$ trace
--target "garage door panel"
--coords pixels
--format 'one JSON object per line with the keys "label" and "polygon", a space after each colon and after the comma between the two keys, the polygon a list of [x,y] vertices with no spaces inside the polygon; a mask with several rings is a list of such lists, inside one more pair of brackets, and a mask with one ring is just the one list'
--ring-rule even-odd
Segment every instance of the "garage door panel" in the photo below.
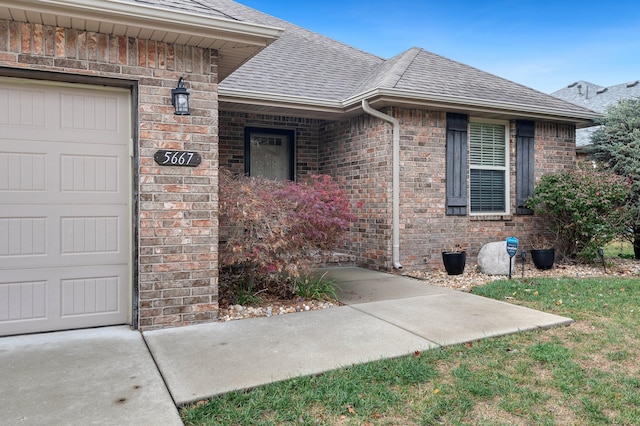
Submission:
{"label": "garage door panel", "polygon": [[[84,153],[79,150],[60,150],[69,147],[52,144],[47,154],[37,151],[39,143],[30,141],[17,148],[17,143],[11,142],[6,143],[10,148],[3,146],[0,152],[0,197],[4,192],[11,193],[12,201],[23,204],[71,204],[78,198],[84,204],[102,204],[125,203],[129,188],[128,184],[129,166],[125,163],[128,158],[128,150],[127,146],[117,147],[101,147],[90,153]],[[39,148],[42,152],[42,143]]]}
{"label": "garage door panel", "polygon": [[66,143],[80,142],[92,145],[119,145],[127,141],[130,130],[130,123],[128,97],[122,96],[122,92],[110,91],[97,91],[83,88],[69,87],[56,89],[42,87],[34,88],[28,84],[16,83],[10,88],[0,86],[0,123],[7,138],[47,141],[60,141]]}
{"label": "garage door panel", "polygon": [[125,323],[128,316],[129,307],[128,276],[128,269],[126,265],[113,266],[113,265],[95,266],[85,267],[62,268],[59,281],[55,283],[55,291],[60,298],[56,321],[60,325],[56,328],[89,327],[99,325]]}
{"label": "garage door panel", "polygon": [[18,274],[14,271],[2,275],[0,279],[0,335],[8,335],[73,328],[98,326],[108,324],[121,324],[126,322],[129,306],[126,282],[128,269],[124,266],[114,268],[110,265],[102,267],[61,268],[48,268],[32,270]]}
{"label": "garage door panel", "polygon": [[117,215],[105,215],[85,216],[61,217],[60,238],[61,255],[83,255],[98,254],[102,256],[122,253],[127,246],[123,247],[123,234],[122,229],[121,216]]}
{"label": "garage door panel", "polygon": [[18,191],[41,192],[45,191],[46,187],[46,156],[44,153],[32,152],[0,152],[0,191]]}
{"label": "garage door panel", "polygon": [[104,94],[97,94],[94,92],[70,91],[62,94],[59,98],[59,107],[61,115],[60,125],[61,129],[70,130],[95,131],[102,132],[117,133],[119,129],[118,115],[119,105],[118,98]]}
{"label": "garage door panel", "polygon": [[130,132],[127,99],[114,93],[79,89],[68,90],[49,100],[50,104],[59,111],[58,123],[56,122],[58,139],[68,143],[78,142],[90,145],[119,145],[127,141],[127,136]]}
{"label": "garage door panel", "polygon": [[46,246],[46,217],[0,217],[0,258],[12,256],[28,256],[45,255],[47,251]]}
{"label": "garage door panel", "polygon": [[118,276],[106,276],[102,277],[86,277],[61,280],[61,298],[62,304],[61,314],[62,318],[83,315],[91,315],[110,312],[117,312],[120,305],[119,301],[120,281]]}
{"label": "garage door panel", "polygon": [[5,128],[21,129],[25,131],[29,129],[35,129],[40,131],[46,127],[47,110],[46,107],[47,91],[42,88],[31,88],[25,85],[18,84],[12,87],[0,87],[0,124]]}
{"label": "garage door panel", "polygon": [[[126,206],[75,206],[76,214],[69,216],[67,209],[57,206],[49,206],[47,216],[38,216],[42,211],[42,206],[16,206],[9,208],[0,206],[0,271],[16,268],[51,267],[57,266],[88,265],[92,264],[99,265],[127,263],[129,251],[127,212]],[[14,215],[21,211],[22,216]]]}
{"label": "garage door panel", "polygon": [[47,301],[47,282],[43,280],[35,280],[37,281],[10,282],[0,283],[0,321],[9,321],[39,319],[45,319],[47,312],[46,299]]}
{"label": "garage door panel", "polygon": [[121,156],[73,155],[60,155],[61,188],[60,189],[62,193],[86,192],[101,193],[118,193],[122,186],[120,182],[121,178],[119,171],[123,168],[120,161]]}
{"label": "garage door panel", "polygon": [[130,135],[129,94],[122,90],[93,90],[81,86],[25,83],[25,80],[0,78],[0,335],[126,323],[129,319],[130,281],[130,177],[131,169],[129,153]]}

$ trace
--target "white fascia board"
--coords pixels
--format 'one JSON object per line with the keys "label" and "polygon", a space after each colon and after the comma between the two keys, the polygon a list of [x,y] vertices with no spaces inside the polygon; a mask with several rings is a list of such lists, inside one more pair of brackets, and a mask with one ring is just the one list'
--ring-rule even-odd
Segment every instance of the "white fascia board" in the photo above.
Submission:
{"label": "white fascia board", "polygon": [[283,29],[211,16],[207,16],[152,6],[114,0],[0,0],[0,6],[12,9],[18,9],[26,12],[46,14],[55,14],[68,17],[114,23],[144,29],[159,30],[183,34],[187,34],[252,44],[258,46],[267,46],[282,35]]}
{"label": "white fascia board", "polygon": [[496,112],[526,113],[542,117],[554,117],[566,119],[568,121],[591,121],[602,116],[600,113],[586,111],[582,113],[556,108],[541,107],[508,102],[472,98],[457,96],[437,94],[425,94],[395,89],[375,89],[368,92],[363,93],[348,99],[343,102],[343,106],[346,108],[350,106],[359,104],[363,99],[380,98],[384,98],[390,101],[395,100],[405,103],[414,103],[417,105],[449,105],[477,111]]}
{"label": "white fascia board", "polygon": [[420,94],[405,91],[376,89],[342,101],[296,96],[284,96],[276,94],[229,89],[219,87],[219,100],[255,105],[271,106],[295,108],[307,110],[328,111],[336,113],[352,111],[360,108],[362,99],[373,100],[382,100],[389,103],[412,104],[416,106],[430,106],[440,108],[450,108],[456,110],[465,110],[471,112],[505,115],[522,115],[543,120],[550,119],[575,123],[580,127],[593,125],[592,121],[602,115],[595,112],[591,113],[577,114],[565,110],[535,107],[513,103],[501,102],[450,96]]}

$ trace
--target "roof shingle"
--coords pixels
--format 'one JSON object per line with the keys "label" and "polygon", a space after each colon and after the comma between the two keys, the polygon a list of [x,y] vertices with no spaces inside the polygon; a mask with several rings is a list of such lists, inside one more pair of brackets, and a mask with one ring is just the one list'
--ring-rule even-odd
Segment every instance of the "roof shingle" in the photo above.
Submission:
{"label": "roof shingle", "polygon": [[593,117],[594,112],[582,106],[576,105],[464,64],[446,58],[416,47],[387,60],[371,54],[230,0],[127,0],[168,8],[282,28],[285,32],[280,38],[248,61],[219,84],[228,92],[234,90],[313,100],[323,100],[340,102],[375,89],[395,89],[409,93],[463,98],[488,102],[499,102],[511,105],[521,105],[523,110],[540,109],[562,111],[566,116]]}

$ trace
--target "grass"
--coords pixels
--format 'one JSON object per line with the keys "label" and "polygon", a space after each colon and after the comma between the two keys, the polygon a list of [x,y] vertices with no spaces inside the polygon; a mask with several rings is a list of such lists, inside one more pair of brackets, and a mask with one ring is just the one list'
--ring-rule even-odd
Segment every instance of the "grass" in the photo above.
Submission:
{"label": "grass", "polygon": [[297,378],[247,391],[234,392],[186,407],[180,412],[186,425],[531,425],[640,425],[640,279],[548,279],[498,281],[474,289],[474,293],[573,318],[577,321],[570,326],[543,331],[534,331],[431,350],[398,359],[386,360],[331,371],[321,375]]}
{"label": "grass", "polygon": [[332,299],[337,300],[336,288],[337,286],[335,282],[327,278],[325,273],[320,276],[308,276],[299,278],[295,282],[295,289],[298,296],[308,299],[323,300],[330,300]]}
{"label": "grass", "polygon": [[623,240],[617,240],[603,247],[603,250],[605,258],[612,257],[617,257],[629,259],[633,259],[634,255],[633,246],[631,242]]}

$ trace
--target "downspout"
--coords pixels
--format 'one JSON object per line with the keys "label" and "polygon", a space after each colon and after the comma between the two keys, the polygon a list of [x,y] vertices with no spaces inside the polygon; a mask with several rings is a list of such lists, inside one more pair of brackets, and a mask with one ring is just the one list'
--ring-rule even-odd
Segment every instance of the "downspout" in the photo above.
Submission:
{"label": "downspout", "polygon": [[362,107],[365,112],[375,117],[379,118],[392,124],[393,128],[392,138],[393,142],[393,150],[392,161],[393,165],[392,180],[392,209],[393,215],[392,222],[393,244],[393,267],[397,269],[402,269],[400,262],[400,199],[399,195],[400,179],[400,127],[399,123],[395,118],[385,114],[370,107],[367,100],[363,98],[362,103]]}

